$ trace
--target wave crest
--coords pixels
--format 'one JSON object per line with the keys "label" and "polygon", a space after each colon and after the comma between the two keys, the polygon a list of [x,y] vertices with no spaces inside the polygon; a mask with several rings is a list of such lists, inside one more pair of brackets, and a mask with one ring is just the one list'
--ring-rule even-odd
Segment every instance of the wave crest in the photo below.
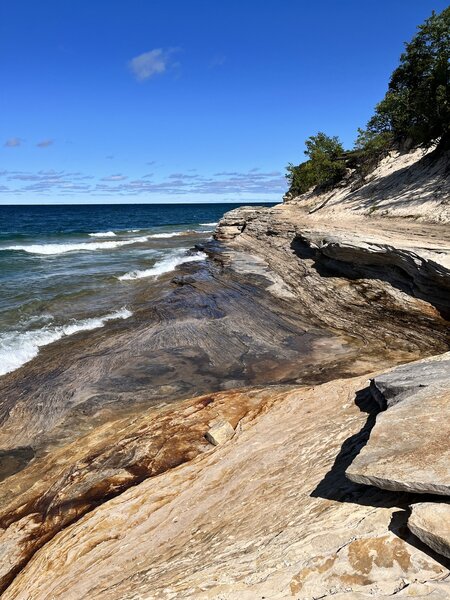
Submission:
{"label": "wave crest", "polygon": [[101,317],[94,317],[72,322],[65,325],[52,327],[48,326],[37,330],[33,330],[22,332],[16,332],[5,333],[0,335],[0,376],[15,370],[35,357],[39,353],[39,348],[50,344],[64,337],[69,336],[82,331],[87,331],[102,327],[107,321],[119,319],[125,319],[131,316],[132,312],[125,307],[119,310]]}
{"label": "wave crest", "polygon": [[91,237],[115,237],[116,235],[117,234],[112,231],[107,231],[109,232],[101,232],[89,233],[88,235]]}
{"label": "wave crest", "polygon": [[179,236],[184,235],[187,233],[185,232],[168,232],[166,233],[157,233],[149,235],[149,238],[154,238],[159,239],[170,238]]}
{"label": "wave crest", "polygon": [[69,252],[80,251],[89,251],[115,249],[115,248],[127,245],[148,241],[148,237],[139,237],[127,240],[92,242],[86,242],[63,244],[41,244],[19,245],[5,247],[0,249],[4,251],[22,251],[33,254],[50,255],[60,254]]}
{"label": "wave crest", "polygon": [[173,255],[159,261],[152,267],[150,269],[133,271],[118,277],[120,281],[132,280],[150,277],[157,277],[161,275],[172,271],[176,269],[176,267],[184,263],[191,262],[203,261],[208,256],[203,252],[199,252],[191,255],[180,255],[178,252],[174,257]]}

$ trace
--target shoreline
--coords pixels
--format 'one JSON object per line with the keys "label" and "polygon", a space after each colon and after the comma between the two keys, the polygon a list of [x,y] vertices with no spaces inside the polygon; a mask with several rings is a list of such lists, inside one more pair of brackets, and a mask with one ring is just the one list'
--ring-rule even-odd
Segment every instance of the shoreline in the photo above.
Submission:
{"label": "shoreline", "polygon": [[[267,209],[240,208],[225,215],[214,234],[217,240],[195,247],[209,256],[205,263],[185,263],[144,290],[132,318],[107,324],[104,328],[53,343],[25,367],[0,379],[0,391],[4,399],[0,440],[7,477],[0,484],[0,497],[3,501],[0,525],[5,528],[4,548],[17,558],[0,575],[7,590],[5,598],[22,598],[20,590],[27,590],[27,577],[39,579],[41,550],[59,553],[57,573],[66,572],[70,585],[57,591],[68,598],[84,597],[64,556],[76,542],[81,562],[88,558],[83,528],[97,527],[108,537],[111,526],[124,537],[129,524],[118,525],[119,511],[132,512],[144,502],[151,512],[136,513],[151,523],[158,518],[153,478],[157,479],[163,503],[195,502],[195,495],[215,472],[227,482],[236,468],[230,465],[269,440],[267,464],[279,474],[280,461],[294,470],[312,470],[300,499],[304,511],[331,509],[346,525],[342,531],[330,524],[332,533],[348,545],[355,518],[365,521],[377,506],[376,540],[388,529],[386,503],[406,507],[410,499],[362,488],[346,479],[340,461],[336,478],[327,476],[341,445],[351,438],[352,457],[366,438],[378,411],[367,397],[366,378],[395,366],[446,351],[450,343],[448,324],[441,315],[446,294],[435,292],[435,307],[414,294],[399,277],[394,258],[415,250],[402,247],[400,232],[385,226],[395,266],[388,278],[380,279],[376,268],[378,243],[370,229],[376,222],[367,220],[366,245],[348,228],[311,223],[298,209],[286,205]],[[124,559],[132,575],[135,558],[109,558],[98,552],[104,575],[98,579],[84,578],[91,597],[122,598],[119,580],[111,587],[106,573]],[[218,416],[228,419],[236,433],[231,444],[212,450],[203,435]],[[298,519],[289,500],[295,486],[276,496],[268,492],[267,500],[288,519]],[[446,566],[418,551],[409,558],[411,573],[422,563],[443,577]],[[169,548],[158,555],[160,581],[151,578],[153,591],[170,585],[162,572],[172,569]],[[189,596],[195,571],[192,565],[176,578],[189,597],[208,598],[199,589]],[[424,255],[420,283],[430,273],[429,287],[447,286],[447,280],[434,280]],[[211,526],[197,519],[195,510],[186,511],[190,526],[208,532]],[[323,241],[331,235],[335,255],[322,264]],[[283,580],[295,592],[304,579],[288,570]],[[249,478],[247,502],[266,488],[259,490],[255,472]],[[59,577],[48,572],[42,594],[50,594]],[[245,537],[246,526],[239,532],[224,525],[217,535]],[[271,538],[278,527],[269,521],[247,527],[262,527]],[[203,509],[218,518],[226,509],[219,504]],[[434,253],[432,240],[425,244],[422,236],[419,253]],[[274,454],[278,435],[284,440],[284,450]],[[340,494],[354,499],[346,512]],[[263,495],[259,501],[262,516],[269,508]],[[96,526],[96,520],[116,520],[114,525]],[[221,494],[223,483],[219,481],[210,500]],[[301,537],[314,533],[314,519],[308,534],[303,523]],[[319,433],[318,413],[328,433]],[[323,465],[315,468],[318,452],[323,454]],[[250,464],[242,460],[239,467],[246,473]],[[290,444],[298,438],[298,457]],[[21,524],[21,533],[15,534],[14,523]],[[260,588],[249,586],[250,598]],[[389,543],[400,543],[392,532]],[[350,273],[346,261],[359,271]],[[323,591],[320,579],[313,584]],[[399,582],[395,571],[388,576]],[[191,490],[189,477],[197,481]],[[391,592],[395,583],[385,583]],[[135,539],[130,548],[141,544]]]}

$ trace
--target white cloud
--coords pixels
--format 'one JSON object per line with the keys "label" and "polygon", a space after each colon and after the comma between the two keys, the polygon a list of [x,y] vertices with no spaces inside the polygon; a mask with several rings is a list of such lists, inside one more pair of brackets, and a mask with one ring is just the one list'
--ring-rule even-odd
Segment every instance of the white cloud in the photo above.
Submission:
{"label": "white cloud", "polygon": [[161,48],[157,48],[135,57],[129,61],[129,67],[138,81],[144,81],[156,75],[164,73],[167,69],[169,65],[171,55],[174,51],[174,49],[165,50]]}
{"label": "white cloud", "polygon": [[229,171],[217,173],[212,176],[180,172],[171,174],[162,179],[153,179],[150,174],[134,179],[122,173],[117,173],[101,178],[93,177],[80,172],[58,171],[51,169],[34,172],[24,171],[0,171],[0,178],[6,178],[5,186],[0,185],[0,193],[19,194],[39,194],[49,196],[60,194],[97,196],[99,195],[137,197],[152,194],[162,194],[166,196],[191,196],[198,199],[200,196],[232,194],[236,197],[267,199],[276,199],[286,191],[286,179],[281,172],[246,171]]}
{"label": "white cloud", "polygon": [[103,181],[113,181],[111,182],[118,181],[122,181],[127,179],[128,177],[124,175],[120,174],[115,174],[110,176],[104,177],[100,180]]}
{"label": "white cloud", "polygon": [[21,138],[14,137],[7,140],[6,141],[4,145],[6,147],[16,147],[20,146],[22,142]]}
{"label": "white cloud", "polygon": [[44,148],[45,148],[53,144],[54,142],[54,140],[50,139],[46,139],[36,143],[37,147]]}

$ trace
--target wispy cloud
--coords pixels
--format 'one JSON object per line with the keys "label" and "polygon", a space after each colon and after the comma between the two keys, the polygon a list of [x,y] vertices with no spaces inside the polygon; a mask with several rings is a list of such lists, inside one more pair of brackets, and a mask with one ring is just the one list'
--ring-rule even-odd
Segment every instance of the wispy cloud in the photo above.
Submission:
{"label": "wispy cloud", "polygon": [[4,144],[5,147],[9,147],[9,148],[21,146],[23,140],[22,139],[17,137],[12,137],[14,138],[9,138]]}
{"label": "wispy cloud", "polygon": [[226,58],[224,54],[219,54],[214,56],[213,56],[209,63],[209,68],[214,68],[222,66],[226,62]]}
{"label": "wispy cloud", "polygon": [[36,144],[37,147],[42,148],[46,148],[50,146],[54,143],[54,140],[52,139],[44,139]]}
{"label": "wispy cloud", "polygon": [[43,170],[37,172],[19,171],[1,171],[0,177],[6,179],[9,188],[0,186],[0,192],[13,194],[36,193],[48,196],[54,194],[99,196],[137,196],[155,193],[178,196],[211,194],[218,195],[231,194],[237,196],[244,194],[262,195],[267,194],[283,194],[286,190],[286,179],[280,171],[264,172],[254,169],[245,172],[225,171],[209,176],[193,174],[192,171],[172,173],[163,179],[155,179],[151,173],[145,174],[138,178],[132,179],[121,173],[98,178],[78,172]]}
{"label": "wispy cloud", "polygon": [[124,175],[119,173],[120,174],[115,174],[108,176],[102,178],[101,181],[109,181],[107,182],[122,181],[128,179],[128,177]]}
{"label": "wispy cloud", "polygon": [[128,65],[137,80],[142,82],[162,73],[166,72],[171,64],[172,57],[176,49],[174,48],[165,49],[161,48],[156,48],[135,57],[129,61]]}

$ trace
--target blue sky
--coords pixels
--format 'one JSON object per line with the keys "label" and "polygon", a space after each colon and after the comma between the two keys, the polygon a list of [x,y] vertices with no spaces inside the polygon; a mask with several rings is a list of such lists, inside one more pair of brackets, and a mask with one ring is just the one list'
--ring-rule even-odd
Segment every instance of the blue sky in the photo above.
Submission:
{"label": "blue sky", "polygon": [[0,203],[201,202],[279,200],[286,187],[283,170],[288,162],[300,163],[303,159],[304,139],[320,130],[340,137],[345,146],[352,146],[358,126],[363,126],[385,92],[389,76],[396,65],[404,43],[432,10],[441,11],[448,3],[438,0],[319,0],[314,2],[295,0],[227,0],[223,2],[192,0],[6,0],[0,3],[0,134]]}

